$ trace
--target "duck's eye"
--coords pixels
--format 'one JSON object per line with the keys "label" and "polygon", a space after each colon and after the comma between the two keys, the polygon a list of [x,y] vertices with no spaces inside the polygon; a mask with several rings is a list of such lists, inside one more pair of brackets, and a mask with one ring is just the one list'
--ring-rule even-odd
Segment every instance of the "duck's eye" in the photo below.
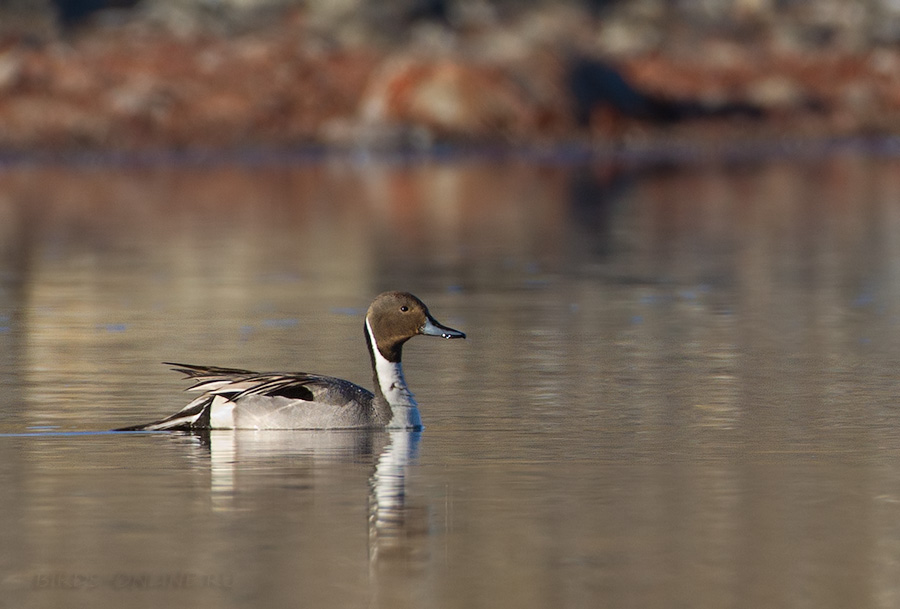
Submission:
{"label": "duck's eye", "polygon": [[400,307],[400,311],[402,312],[406,312],[409,310],[408,306],[404,305]]}

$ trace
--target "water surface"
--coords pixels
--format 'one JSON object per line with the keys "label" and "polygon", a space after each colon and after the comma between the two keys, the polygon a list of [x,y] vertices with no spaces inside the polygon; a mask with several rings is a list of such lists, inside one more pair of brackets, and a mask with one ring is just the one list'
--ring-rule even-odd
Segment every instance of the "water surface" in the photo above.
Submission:
{"label": "water surface", "polygon": [[[895,607],[900,599],[900,415],[895,400],[900,343],[900,161],[846,156],[805,161],[659,168],[531,164],[513,161],[394,164],[329,162],[291,167],[92,168],[18,167],[0,172],[0,594],[11,607],[134,605],[360,607]],[[207,435],[94,433],[167,415],[185,404],[184,383],[160,361],[319,372],[371,384],[362,331],[363,312],[375,293],[404,288],[422,296],[438,319],[469,334],[467,342],[417,338],[405,348],[406,376],[421,405],[425,432],[213,432]]]}

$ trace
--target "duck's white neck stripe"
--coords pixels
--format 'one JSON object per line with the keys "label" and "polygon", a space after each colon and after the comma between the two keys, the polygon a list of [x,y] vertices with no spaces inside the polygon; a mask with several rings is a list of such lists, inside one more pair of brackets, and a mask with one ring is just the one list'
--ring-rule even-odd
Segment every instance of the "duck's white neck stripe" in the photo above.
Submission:
{"label": "duck's white neck stripe", "polygon": [[392,428],[416,428],[421,427],[421,421],[416,402],[405,381],[401,364],[388,361],[379,351],[368,319],[366,319],[366,330],[369,336],[377,381],[383,395],[393,411],[393,416],[388,426]]}

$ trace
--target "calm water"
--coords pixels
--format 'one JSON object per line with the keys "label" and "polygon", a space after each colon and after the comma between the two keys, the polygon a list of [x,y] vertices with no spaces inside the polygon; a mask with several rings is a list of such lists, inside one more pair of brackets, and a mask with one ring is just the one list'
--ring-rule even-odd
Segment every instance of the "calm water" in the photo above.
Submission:
{"label": "calm water", "polygon": [[[839,158],[733,167],[633,170],[517,163],[383,164],[324,163],[296,168],[89,169],[13,168],[0,174],[0,607],[182,606],[528,608],[559,607],[897,607],[900,596],[900,160]],[[165,415],[185,404],[184,382],[158,362],[170,360],[262,369],[309,370],[371,384],[362,331],[363,311],[375,293],[404,288],[422,296],[438,319],[469,334],[468,341],[414,340],[405,349],[407,378],[421,405],[425,432],[213,432],[207,436],[97,433]]]}

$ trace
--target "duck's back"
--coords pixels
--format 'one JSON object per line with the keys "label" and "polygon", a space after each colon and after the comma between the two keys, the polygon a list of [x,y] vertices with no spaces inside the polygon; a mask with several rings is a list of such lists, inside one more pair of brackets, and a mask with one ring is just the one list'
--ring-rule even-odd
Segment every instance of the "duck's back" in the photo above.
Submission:
{"label": "duck's back", "polygon": [[303,386],[307,391],[300,396],[290,393],[247,393],[230,398],[226,395],[216,395],[211,407],[210,428],[263,429],[305,429],[362,428],[374,426],[373,407],[374,395],[366,389],[342,379],[320,376],[313,382],[307,382]]}

